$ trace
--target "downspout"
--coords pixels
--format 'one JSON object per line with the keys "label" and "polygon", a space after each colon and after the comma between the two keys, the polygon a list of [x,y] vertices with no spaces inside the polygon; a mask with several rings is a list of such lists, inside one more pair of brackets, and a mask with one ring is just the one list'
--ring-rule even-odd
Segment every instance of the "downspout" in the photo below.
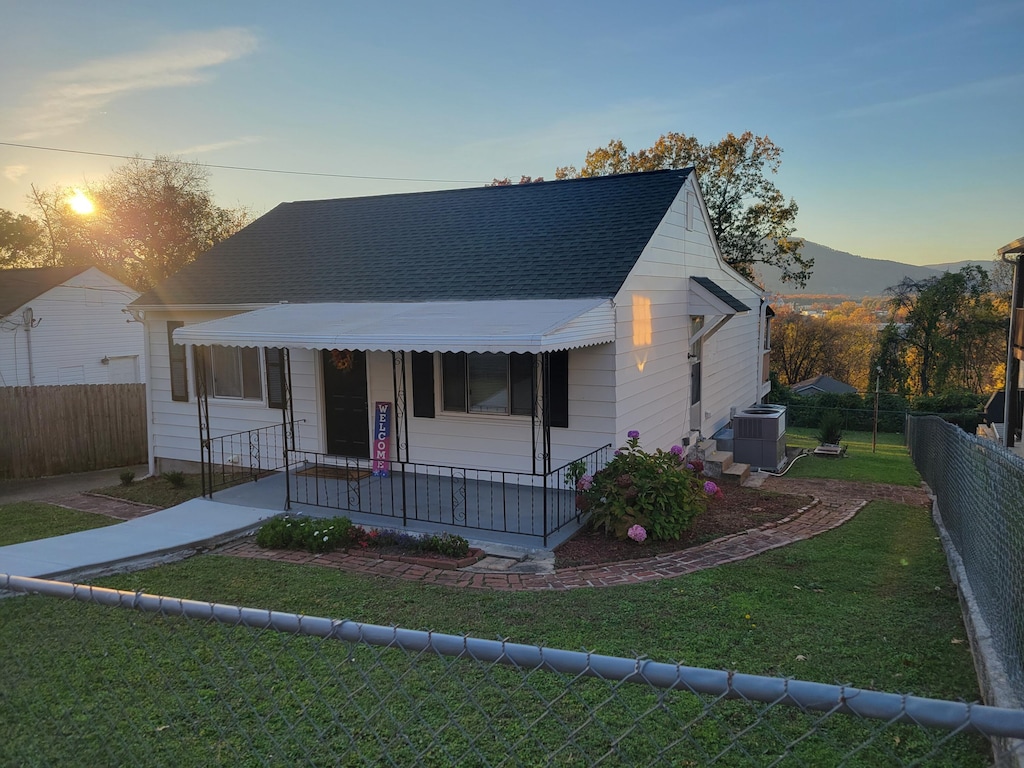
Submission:
{"label": "downspout", "polygon": [[31,339],[31,330],[34,325],[34,317],[32,307],[26,307],[22,313],[23,325],[25,333],[27,354],[27,361],[29,377],[29,385],[34,387],[35,383]]}
{"label": "downspout", "polygon": [[141,310],[124,309],[130,318],[127,322],[141,322],[143,326],[144,356],[144,373],[145,401],[147,440],[148,475],[152,477],[156,475],[153,423],[154,419],[153,404],[151,396],[152,390],[151,384],[152,380],[152,360],[150,331],[149,326],[145,322],[145,312]]}

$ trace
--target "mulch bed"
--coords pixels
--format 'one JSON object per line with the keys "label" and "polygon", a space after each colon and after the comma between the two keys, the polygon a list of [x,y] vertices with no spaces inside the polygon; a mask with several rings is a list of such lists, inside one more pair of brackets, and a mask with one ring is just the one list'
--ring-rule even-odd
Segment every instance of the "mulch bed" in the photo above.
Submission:
{"label": "mulch bed", "polygon": [[785,494],[737,486],[724,486],[724,498],[710,499],[707,511],[698,516],[690,529],[679,540],[655,542],[648,540],[641,544],[628,539],[622,541],[607,537],[603,532],[584,530],[555,549],[555,567],[559,568],[630,560],[683,550],[727,535],[741,532],[783,519],[810,503],[812,497]]}

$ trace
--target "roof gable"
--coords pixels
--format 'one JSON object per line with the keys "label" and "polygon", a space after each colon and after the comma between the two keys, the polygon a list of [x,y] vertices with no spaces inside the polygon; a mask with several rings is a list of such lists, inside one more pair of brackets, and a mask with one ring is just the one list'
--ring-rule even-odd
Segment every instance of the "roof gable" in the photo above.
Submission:
{"label": "roof gable", "polygon": [[87,270],[90,266],[74,266],[72,267],[51,267],[8,269],[0,270],[0,317],[5,316],[44,293]]}
{"label": "roof gable", "polygon": [[462,301],[488,299],[611,298],[617,292],[692,171],[685,169],[530,184],[281,204],[138,299],[136,305],[200,305],[343,302]]}

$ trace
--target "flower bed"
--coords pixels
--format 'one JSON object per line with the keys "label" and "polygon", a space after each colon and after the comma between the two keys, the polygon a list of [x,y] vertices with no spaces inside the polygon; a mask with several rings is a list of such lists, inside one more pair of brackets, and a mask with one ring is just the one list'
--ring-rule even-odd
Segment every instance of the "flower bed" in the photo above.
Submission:
{"label": "flower bed", "polygon": [[432,567],[464,568],[484,555],[481,550],[469,548],[468,541],[463,537],[445,532],[438,534],[413,534],[387,529],[366,529],[353,523],[346,517],[324,518],[294,517],[286,515],[265,523],[257,532],[256,542],[261,548],[303,550],[313,553],[322,553],[343,549],[351,553],[387,559],[394,559],[421,564],[428,561]]}
{"label": "flower bed", "polygon": [[709,498],[722,498],[722,492],[716,483],[702,478],[703,464],[697,459],[686,460],[682,446],[674,445],[667,451],[659,449],[649,453],[640,448],[640,432],[631,429],[624,446],[614,452],[612,460],[603,468],[591,475],[586,473],[581,462],[570,467],[566,479],[576,487],[578,509],[590,512],[590,525],[617,539],[629,539],[635,542],[677,540],[692,526],[694,519],[706,509]]}

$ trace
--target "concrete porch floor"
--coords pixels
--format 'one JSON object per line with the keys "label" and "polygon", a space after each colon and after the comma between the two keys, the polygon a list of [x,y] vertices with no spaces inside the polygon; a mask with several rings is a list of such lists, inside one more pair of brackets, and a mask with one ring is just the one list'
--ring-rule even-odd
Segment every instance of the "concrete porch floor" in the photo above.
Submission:
{"label": "concrete porch floor", "polygon": [[[515,551],[540,551],[553,549],[580,529],[585,521],[576,519],[575,494],[570,490],[548,491],[549,528],[557,520],[565,524],[544,541],[544,492],[542,488],[489,482],[478,480],[408,474],[404,477],[397,473],[385,478],[367,477],[351,481],[311,476],[291,476],[292,500],[289,514],[322,517],[343,516],[364,527],[386,528],[421,533],[439,533],[445,531],[463,536],[473,545],[493,553],[503,546]],[[285,514],[286,489],[284,472],[276,472],[257,480],[216,491],[212,500],[222,503],[270,510]],[[406,516],[402,517],[403,480]]]}

